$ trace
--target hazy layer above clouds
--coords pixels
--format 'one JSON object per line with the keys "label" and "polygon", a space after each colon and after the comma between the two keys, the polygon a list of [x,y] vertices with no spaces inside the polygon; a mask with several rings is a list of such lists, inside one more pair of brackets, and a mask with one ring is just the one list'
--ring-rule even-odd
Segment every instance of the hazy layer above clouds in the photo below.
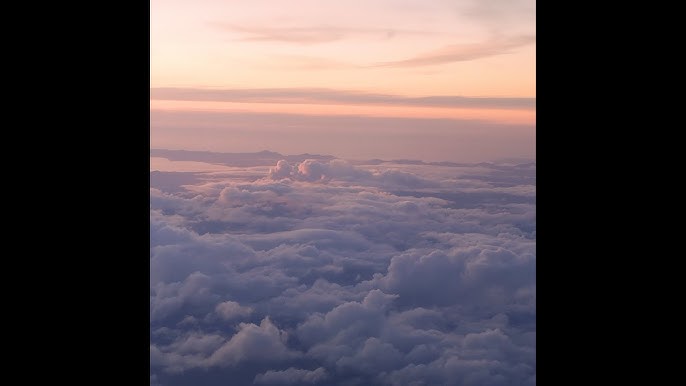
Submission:
{"label": "hazy layer above clouds", "polygon": [[150,142],[152,147],[195,150],[208,150],[218,152],[257,152],[268,149],[291,154],[305,153],[312,149],[350,159],[388,158],[413,158],[432,161],[479,162],[508,157],[522,157],[535,158],[536,134],[535,123],[501,123],[487,120],[471,119],[416,117],[388,117],[357,115],[308,115],[288,113],[217,111],[174,111],[150,110]]}
{"label": "hazy layer above clouds", "polygon": [[[150,156],[169,159],[163,171],[151,167],[150,212],[150,341],[151,384],[174,385],[534,385],[536,381],[536,283],[536,214],[535,163],[465,164],[375,160],[354,163],[328,156],[285,156],[270,152],[230,155],[153,151]],[[174,172],[174,162],[212,162],[205,170],[196,163]]]}

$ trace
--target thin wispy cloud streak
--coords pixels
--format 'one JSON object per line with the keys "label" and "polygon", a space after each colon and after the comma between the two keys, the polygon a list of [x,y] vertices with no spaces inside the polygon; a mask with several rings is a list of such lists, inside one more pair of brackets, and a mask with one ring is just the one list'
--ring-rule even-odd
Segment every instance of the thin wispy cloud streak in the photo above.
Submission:
{"label": "thin wispy cloud streak", "polygon": [[437,50],[425,53],[408,59],[378,63],[374,67],[414,67],[436,65],[449,63],[470,61],[503,54],[513,53],[515,49],[524,46],[535,43],[536,39],[535,36],[528,35],[495,39],[479,43],[449,45]]}
{"label": "thin wispy cloud streak", "polygon": [[365,66],[351,63],[346,61],[330,59],[322,57],[303,55],[272,55],[273,61],[261,65],[261,67],[274,69],[287,70],[327,70],[360,69],[364,69]]}
{"label": "thin wispy cloud streak", "polygon": [[324,88],[289,88],[227,89],[178,88],[150,88],[150,100],[204,101],[233,102],[262,103],[311,104],[352,104],[375,105],[433,107],[462,108],[519,109],[535,109],[536,98],[503,98],[452,96],[436,96],[410,97],[398,95],[370,93],[357,91],[328,89]]}
{"label": "thin wispy cloud streak", "polygon": [[221,29],[225,31],[239,34],[243,36],[235,40],[239,41],[256,42],[276,42],[302,44],[311,44],[326,43],[340,40],[351,37],[360,36],[368,38],[391,39],[399,34],[408,35],[422,35],[430,33],[425,31],[398,29],[396,28],[358,28],[352,27],[330,26],[290,27],[279,27],[247,26],[221,22],[211,22],[210,25]]}
{"label": "thin wispy cloud streak", "polygon": [[490,26],[496,27],[499,30],[503,30],[505,26],[510,27],[516,23],[529,22],[525,25],[531,25],[535,24],[536,8],[536,0],[468,0],[457,3],[458,12],[462,15],[477,20]]}
{"label": "thin wispy cloud streak", "polygon": [[529,130],[534,127],[529,124],[514,124],[502,123],[479,119],[424,118],[390,117],[362,115],[338,115],[271,113],[232,111],[198,111],[150,110],[150,117],[151,129],[160,128],[186,128],[190,127],[199,128],[242,128],[246,130],[266,128],[279,129],[287,126],[290,130],[301,129],[308,129],[324,132],[335,130],[349,130],[362,129],[381,132],[390,130],[397,130],[397,134],[417,133],[417,127],[421,128],[419,133],[431,130],[439,130],[447,132],[454,132],[458,130],[466,130],[472,132],[484,132],[488,130],[495,132],[506,130],[512,131]]}

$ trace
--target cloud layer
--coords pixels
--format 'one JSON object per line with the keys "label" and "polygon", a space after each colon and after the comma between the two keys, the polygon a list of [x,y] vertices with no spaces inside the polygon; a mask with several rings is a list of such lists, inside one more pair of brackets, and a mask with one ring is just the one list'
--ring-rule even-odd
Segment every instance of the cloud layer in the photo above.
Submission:
{"label": "cloud layer", "polygon": [[[449,96],[410,97],[388,94],[369,93],[357,91],[328,89],[324,88],[242,89],[216,89],[159,87],[150,89],[150,98],[155,100],[211,101],[230,102],[312,104],[364,104],[410,106],[433,107],[466,108],[523,109],[535,109],[535,98],[500,98]],[[440,56],[452,60],[453,56],[458,55],[458,51],[454,46],[451,52],[456,55]],[[477,49],[471,48],[469,52],[485,52],[486,48]],[[409,64],[415,63],[418,59],[411,59],[402,63]],[[463,47],[460,55],[464,55],[467,50]],[[442,59],[425,59],[423,61],[433,61]],[[495,54],[495,50],[491,47],[489,52]]]}
{"label": "cloud layer", "polygon": [[535,43],[536,39],[534,35],[523,35],[504,38],[497,38],[478,43],[464,44],[455,44],[446,46],[434,51],[429,52],[407,59],[381,63],[377,66],[388,67],[412,67],[443,64],[457,62],[461,62],[474,60],[502,54],[512,53],[514,49],[527,45]]}
{"label": "cloud layer", "polygon": [[[536,297],[535,274],[535,164],[428,165],[423,163],[354,163],[325,157],[300,160],[285,157],[275,163],[237,167],[228,172],[192,173],[193,178],[179,179],[172,173],[158,172],[150,191],[150,341],[151,384],[314,385],[535,385]],[[265,155],[255,154],[255,165]],[[172,186],[176,180],[188,185]],[[249,155],[239,157],[242,163]]]}
{"label": "cloud layer", "polygon": [[300,44],[312,44],[325,43],[339,40],[353,36],[366,36],[364,37],[391,39],[397,34],[423,35],[428,33],[425,31],[421,31],[392,28],[357,28],[326,25],[303,27],[269,27],[256,25],[250,26],[218,22],[213,22],[212,25],[228,32],[237,33],[241,35],[240,41],[293,43]]}

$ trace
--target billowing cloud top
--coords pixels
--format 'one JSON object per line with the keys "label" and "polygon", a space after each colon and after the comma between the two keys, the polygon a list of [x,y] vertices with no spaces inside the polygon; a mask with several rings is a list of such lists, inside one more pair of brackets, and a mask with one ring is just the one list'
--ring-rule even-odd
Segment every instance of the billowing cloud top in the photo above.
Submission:
{"label": "billowing cloud top", "polygon": [[151,385],[532,385],[536,384],[535,163],[505,164],[427,164],[420,162],[349,162],[331,157],[283,157],[274,162],[275,152],[222,157],[226,169],[219,172],[154,172],[150,194],[150,343]]}

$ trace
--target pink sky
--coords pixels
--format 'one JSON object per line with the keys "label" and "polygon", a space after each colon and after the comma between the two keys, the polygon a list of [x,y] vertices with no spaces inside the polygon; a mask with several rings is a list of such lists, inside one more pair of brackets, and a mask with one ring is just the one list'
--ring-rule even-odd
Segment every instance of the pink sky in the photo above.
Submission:
{"label": "pink sky", "polygon": [[[535,158],[535,1],[503,0],[435,1],[419,0],[293,0],[286,2],[275,0],[230,1],[224,0],[151,0],[151,73],[151,146],[178,149],[228,151],[326,152],[343,158],[376,154],[376,158],[393,157],[430,159],[440,156],[456,161],[477,161],[516,156]],[[342,124],[342,117],[355,118],[353,128]]]}

